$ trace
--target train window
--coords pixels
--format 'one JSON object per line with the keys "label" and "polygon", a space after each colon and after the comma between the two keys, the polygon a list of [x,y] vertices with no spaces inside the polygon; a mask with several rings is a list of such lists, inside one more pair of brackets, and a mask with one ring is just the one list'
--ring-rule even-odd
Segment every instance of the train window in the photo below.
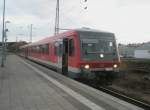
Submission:
{"label": "train window", "polygon": [[46,49],[45,45],[43,45],[41,46],[42,52],[42,54],[45,54],[45,47]]}
{"label": "train window", "polygon": [[62,52],[63,46],[61,41],[57,41],[56,43],[55,41],[55,45],[54,49],[55,55],[60,56],[62,56]]}
{"label": "train window", "polygon": [[57,48],[58,47],[54,46],[54,54],[57,55]]}
{"label": "train window", "polygon": [[43,53],[42,45],[39,45],[39,53]]}
{"label": "train window", "polygon": [[49,54],[49,44],[46,44],[46,54]]}
{"label": "train window", "polygon": [[34,53],[34,48],[32,46],[31,49],[32,53]]}
{"label": "train window", "polygon": [[69,56],[73,56],[74,54],[74,39],[69,39]]}
{"label": "train window", "polygon": [[43,54],[49,54],[49,44],[44,44],[43,46],[42,44]]}
{"label": "train window", "polygon": [[41,53],[41,49],[39,44],[37,52],[40,53]]}
{"label": "train window", "polygon": [[[113,50],[113,42],[110,43],[109,41],[104,41],[100,40],[100,44],[99,42],[101,48],[105,51],[103,52],[112,52]],[[111,44],[111,45],[110,46],[110,44]]]}
{"label": "train window", "polygon": [[97,52],[99,48],[98,43],[94,42],[90,41],[92,42],[86,42],[82,41],[82,51],[84,55],[85,53],[85,55],[92,52]]}
{"label": "train window", "polygon": [[109,42],[109,46],[112,47],[113,46],[113,42]]}
{"label": "train window", "polygon": [[57,57],[58,55],[58,46],[59,46],[58,42],[55,42],[54,47],[54,53]]}
{"label": "train window", "polygon": [[35,48],[35,52],[38,53],[39,53],[40,48],[38,47],[40,46],[36,46]]}
{"label": "train window", "polygon": [[34,45],[33,50],[33,52],[36,53],[36,50],[34,49],[36,49]]}
{"label": "train window", "polygon": [[59,56],[62,56],[63,51],[62,53],[63,47],[62,43],[60,43],[59,46],[59,51],[58,49],[59,54],[58,52]]}

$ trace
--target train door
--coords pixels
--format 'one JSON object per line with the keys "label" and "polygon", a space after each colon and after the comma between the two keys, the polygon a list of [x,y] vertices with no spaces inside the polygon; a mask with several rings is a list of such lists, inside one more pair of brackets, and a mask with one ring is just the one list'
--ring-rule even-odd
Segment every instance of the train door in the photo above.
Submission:
{"label": "train door", "polygon": [[62,39],[59,39],[56,44],[57,46],[57,64],[60,69],[62,69],[59,71],[63,73],[61,74],[67,75],[68,71],[68,39],[66,38]]}
{"label": "train door", "polygon": [[66,75],[68,74],[68,38],[64,38],[63,41],[63,45],[62,58],[62,73]]}
{"label": "train door", "polygon": [[[60,38],[57,42],[57,60],[58,68],[62,69],[62,56],[63,44],[63,40],[61,39]],[[62,72],[62,71],[61,70],[61,72]]]}

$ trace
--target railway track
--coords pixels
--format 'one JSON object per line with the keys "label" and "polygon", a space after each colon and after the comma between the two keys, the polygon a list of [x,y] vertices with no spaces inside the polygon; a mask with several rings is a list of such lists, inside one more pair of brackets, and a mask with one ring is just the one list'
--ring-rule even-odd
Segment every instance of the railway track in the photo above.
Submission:
{"label": "railway track", "polygon": [[147,103],[143,101],[140,101],[136,99],[129,96],[125,95],[122,93],[118,91],[108,87],[107,87],[100,86],[96,88],[104,92],[114,96],[118,98],[126,101],[140,107],[145,109],[146,110],[150,110],[150,104]]}
{"label": "railway track", "polygon": [[111,95],[115,97],[123,100],[130,103],[142,108],[146,110],[150,110],[150,104],[147,102],[143,100],[139,99],[137,99],[132,96],[127,95],[119,91],[108,86],[100,86],[96,85],[96,86],[88,82],[84,81],[80,81],[80,82],[93,87],[94,88],[104,92]]}

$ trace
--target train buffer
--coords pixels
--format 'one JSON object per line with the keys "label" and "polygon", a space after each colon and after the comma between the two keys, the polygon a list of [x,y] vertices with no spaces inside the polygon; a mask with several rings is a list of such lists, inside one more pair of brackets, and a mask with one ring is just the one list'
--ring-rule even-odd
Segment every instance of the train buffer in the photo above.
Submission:
{"label": "train buffer", "polygon": [[0,67],[0,110],[141,110],[143,109],[136,106],[121,100],[105,93],[97,90],[85,85],[75,81],[62,75],[36,64],[32,62],[19,57],[15,55],[9,55],[7,59],[6,65],[5,69]]}

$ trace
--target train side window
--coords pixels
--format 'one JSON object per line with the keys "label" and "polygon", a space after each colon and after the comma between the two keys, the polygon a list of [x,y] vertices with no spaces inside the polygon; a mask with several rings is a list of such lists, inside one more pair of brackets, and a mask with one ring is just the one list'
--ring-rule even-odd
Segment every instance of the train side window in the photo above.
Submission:
{"label": "train side window", "polygon": [[54,53],[57,57],[58,55],[58,47],[59,45],[57,41],[54,43]]}
{"label": "train side window", "polygon": [[46,44],[46,54],[49,54],[49,44]]}
{"label": "train side window", "polygon": [[49,50],[48,45],[49,44],[45,44],[41,46],[42,48],[42,54],[48,54],[48,48]]}
{"label": "train side window", "polygon": [[39,45],[37,45],[36,48],[36,53],[39,53],[40,49]]}
{"label": "train side window", "polygon": [[45,45],[40,46],[42,47],[42,54],[45,54]]}
{"label": "train side window", "polygon": [[39,44],[38,46],[38,51],[39,55],[41,53],[41,49]]}
{"label": "train side window", "polygon": [[69,39],[69,56],[73,56],[74,54],[75,49],[74,46],[74,39]]}
{"label": "train side window", "polygon": [[31,52],[34,53],[34,50],[32,46],[31,48]]}
{"label": "train side window", "polygon": [[35,46],[35,53],[38,53],[38,46]]}
{"label": "train side window", "polygon": [[43,53],[45,54],[49,54],[49,44],[44,44],[43,47]]}
{"label": "train side window", "polygon": [[43,53],[43,50],[42,45],[39,45],[39,49],[40,47],[39,51],[40,49],[39,53]]}
{"label": "train side window", "polygon": [[33,46],[33,53],[36,53],[35,46]]}

